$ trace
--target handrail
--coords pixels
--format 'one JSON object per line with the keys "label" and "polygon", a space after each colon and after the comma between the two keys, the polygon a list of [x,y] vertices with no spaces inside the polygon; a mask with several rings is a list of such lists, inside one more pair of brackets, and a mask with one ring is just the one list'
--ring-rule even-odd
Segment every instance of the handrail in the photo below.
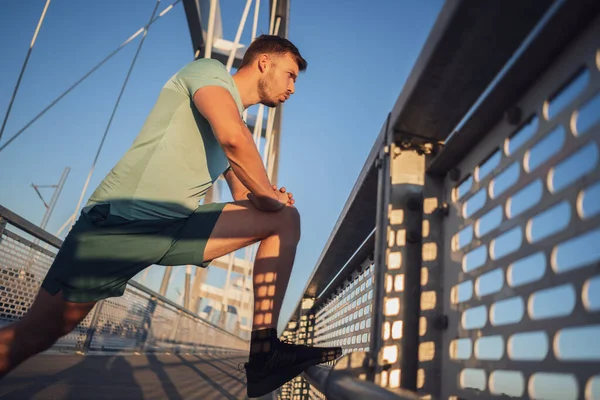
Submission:
{"label": "handrail", "polygon": [[[57,248],[61,247],[63,242],[61,239],[51,234],[10,210],[0,204],[0,219],[3,219],[17,228]],[[199,320],[224,334],[232,336],[237,339],[245,341],[244,339],[232,333],[227,331],[211,322],[205,319],[199,315],[181,306],[169,299],[135,281],[131,280],[128,284],[137,289],[166,304]]]}
{"label": "handrail", "polygon": [[1,205],[0,206],[0,219],[4,219],[19,229],[57,248],[62,246],[63,241],[34,224]]}
{"label": "handrail", "polygon": [[359,379],[342,370],[336,370],[330,367],[318,366],[314,366],[307,369],[303,374],[305,379],[322,393],[330,400],[362,400],[367,399],[390,400],[420,400],[419,396],[407,390],[399,389],[392,391],[384,388],[370,381]]}

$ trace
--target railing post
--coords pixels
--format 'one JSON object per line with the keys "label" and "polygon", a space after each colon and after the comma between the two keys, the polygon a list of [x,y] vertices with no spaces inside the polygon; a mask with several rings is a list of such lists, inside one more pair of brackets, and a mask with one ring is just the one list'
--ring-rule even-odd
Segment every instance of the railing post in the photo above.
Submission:
{"label": "railing post", "polygon": [[177,349],[176,340],[179,326],[183,317],[183,315],[182,311],[178,309],[177,312],[177,320],[175,324],[173,326],[169,336],[169,340],[171,349],[171,351],[176,352]]}
{"label": "railing post", "polygon": [[371,339],[371,363],[377,359],[377,365],[371,365],[371,377],[379,386],[416,391],[419,348],[419,320],[420,314],[422,243],[422,216],[425,161],[423,154],[414,150],[410,142],[390,143],[392,133],[387,130],[388,135],[380,160],[376,247],[374,320]]}
{"label": "railing post", "polygon": [[152,324],[154,317],[154,313],[156,309],[157,299],[153,296],[151,296],[148,302],[148,309],[142,324],[144,331],[137,347],[138,351],[146,351],[149,342],[152,336]]}
{"label": "railing post", "polygon": [[444,276],[443,272],[444,238],[444,220],[448,214],[448,206],[443,197],[443,178],[426,174],[424,188],[423,223],[422,231],[423,243],[421,281],[421,299],[419,327],[419,369],[417,375],[417,388],[421,393],[430,395],[434,398],[440,398],[441,390],[441,364],[444,353],[442,349],[442,340],[443,332],[448,326],[448,319],[443,312],[444,296],[443,292]]}
{"label": "railing post", "polygon": [[97,302],[96,306],[95,306],[93,315],[89,326],[86,333],[86,338],[84,342],[82,352],[86,353],[90,350],[92,341],[94,336],[96,332],[97,326],[103,306],[105,301],[101,300],[102,301]]}

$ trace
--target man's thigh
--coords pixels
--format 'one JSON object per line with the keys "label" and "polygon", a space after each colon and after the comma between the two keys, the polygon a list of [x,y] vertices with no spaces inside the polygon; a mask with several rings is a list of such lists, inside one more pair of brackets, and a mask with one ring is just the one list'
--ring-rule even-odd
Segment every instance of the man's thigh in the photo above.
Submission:
{"label": "man's thigh", "polygon": [[286,207],[283,211],[273,212],[264,212],[257,209],[248,201],[241,201],[228,203],[216,203],[200,206],[194,214],[189,217],[176,242],[160,263],[164,265],[182,265],[189,264],[206,266],[211,260],[220,257],[257,242],[271,235],[277,230],[278,224],[284,224],[288,216],[297,213],[295,207]]}

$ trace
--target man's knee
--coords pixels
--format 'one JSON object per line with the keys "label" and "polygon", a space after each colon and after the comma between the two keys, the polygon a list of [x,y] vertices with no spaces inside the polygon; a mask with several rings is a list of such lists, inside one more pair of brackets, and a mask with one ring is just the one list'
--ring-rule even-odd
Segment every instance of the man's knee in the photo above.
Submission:
{"label": "man's knee", "polygon": [[278,216],[278,226],[281,233],[288,237],[290,241],[297,243],[300,239],[301,232],[300,215],[296,207],[288,206],[283,209],[280,216]]}

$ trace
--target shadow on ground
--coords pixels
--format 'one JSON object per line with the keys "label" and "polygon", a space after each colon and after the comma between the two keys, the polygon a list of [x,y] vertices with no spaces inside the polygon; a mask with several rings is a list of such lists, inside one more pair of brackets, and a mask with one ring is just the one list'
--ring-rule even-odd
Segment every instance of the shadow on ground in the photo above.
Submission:
{"label": "shadow on ground", "polygon": [[229,355],[168,355],[164,354],[124,355],[65,355],[43,354],[30,359],[0,381],[0,399],[37,400],[90,400],[101,399],[186,400],[190,399],[219,400],[247,399],[244,372],[238,370],[238,365],[246,360],[242,357]]}

